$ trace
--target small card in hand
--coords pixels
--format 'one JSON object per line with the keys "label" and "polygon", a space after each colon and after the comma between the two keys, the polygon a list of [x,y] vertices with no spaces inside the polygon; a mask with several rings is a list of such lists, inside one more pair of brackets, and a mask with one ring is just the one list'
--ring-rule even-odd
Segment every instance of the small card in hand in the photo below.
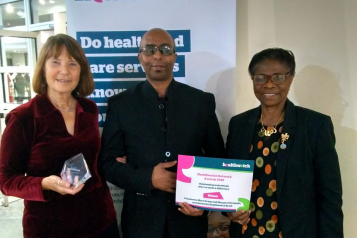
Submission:
{"label": "small card in hand", "polygon": [[86,162],[82,153],[79,154],[65,161],[61,174],[60,174],[62,179],[71,183],[74,187],[74,188],[78,188],[78,186],[85,183],[91,176],[91,175]]}

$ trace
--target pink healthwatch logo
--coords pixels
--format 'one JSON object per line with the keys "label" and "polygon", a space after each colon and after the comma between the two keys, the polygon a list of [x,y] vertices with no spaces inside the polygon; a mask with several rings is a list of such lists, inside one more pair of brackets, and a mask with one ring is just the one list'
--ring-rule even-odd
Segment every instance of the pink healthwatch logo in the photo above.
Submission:
{"label": "pink healthwatch logo", "polygon": [[94,0],[95,2],[102,3],[102,0]]}

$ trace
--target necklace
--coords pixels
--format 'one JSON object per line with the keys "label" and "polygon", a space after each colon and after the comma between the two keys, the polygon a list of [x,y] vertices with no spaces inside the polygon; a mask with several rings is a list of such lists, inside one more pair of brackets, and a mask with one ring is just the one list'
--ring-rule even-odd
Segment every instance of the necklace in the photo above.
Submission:
{"label": "necklace", "polygon": [[283,116],[284,116],[285,112],[283,112],[283,113],[273,129],[269,130],[264,128],[264,122],[263,124],[262,113],[261,116],[261,121],[262,127],[261,132],[264,132],[265,137],[266,136],[270,136],[278,131],[277,130],[276,128]]}
{"label": "necklace", "polygon": [[59,111],[64,112],[72,112],[73,110],[73,102],[72,102],[68,109],[61,109],[57,107],[56,107]]}

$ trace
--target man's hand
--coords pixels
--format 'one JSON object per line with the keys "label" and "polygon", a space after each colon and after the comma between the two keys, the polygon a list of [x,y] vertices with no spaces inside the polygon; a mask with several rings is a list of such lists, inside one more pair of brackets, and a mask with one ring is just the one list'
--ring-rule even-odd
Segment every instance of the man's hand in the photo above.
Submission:
{"label": "man's hand", "polygon": [[246,211],[244,210],[240,210],[236,212],[233,212],[227,213],[228,217],[232,220],[232,222],[238,223],[242,225],[245,224],[247,224],[250,220],[249,215],[250,217],[251,212],[250,210]]}
{"label": "man's hand", "polygon": [[178,210],[186,215],[193,216],[200,216],[202,215],[204,211],[196,208],[194,208],[187,203],[185,202],[183,203],[179,203],[180,207],[179,209],[178,207]]}
{"label": "man's hand", "polygon": [[176,173],[165,170],[175,165],[176,165],[177,161],[171,161],[173,162],[169,162],[161,163],[155,166],[152,175],[152,184],[155,189],[158,189],[164,191],[173,193],[175,192],[176,184]]}

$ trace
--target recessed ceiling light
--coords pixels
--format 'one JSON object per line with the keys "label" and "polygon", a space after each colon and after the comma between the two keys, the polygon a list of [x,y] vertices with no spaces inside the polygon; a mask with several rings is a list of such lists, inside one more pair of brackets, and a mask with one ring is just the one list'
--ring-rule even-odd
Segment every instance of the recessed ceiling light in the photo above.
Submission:
{"label": "recessed ceiling light", "polygon": [[12,13],[14,10],[14,8],[9,4],[7,4],[6,8],[5,8],[8,13]]}
{"label": "recessed ceiling light", "polygon": [[45,4],[45,1],[43,0],[39,0],[39,3],[43,5]]}
{"label": "recessed ceiling light", "polygon": [[20,11],[18,11],[17,14],[19,16],[23,16],[24,14],[24,12]]}
{"label": "recessed ceiling light", "polygon": [[52,4],[56,2],[52,0],[50,0],[49,3],[53,3]]}

